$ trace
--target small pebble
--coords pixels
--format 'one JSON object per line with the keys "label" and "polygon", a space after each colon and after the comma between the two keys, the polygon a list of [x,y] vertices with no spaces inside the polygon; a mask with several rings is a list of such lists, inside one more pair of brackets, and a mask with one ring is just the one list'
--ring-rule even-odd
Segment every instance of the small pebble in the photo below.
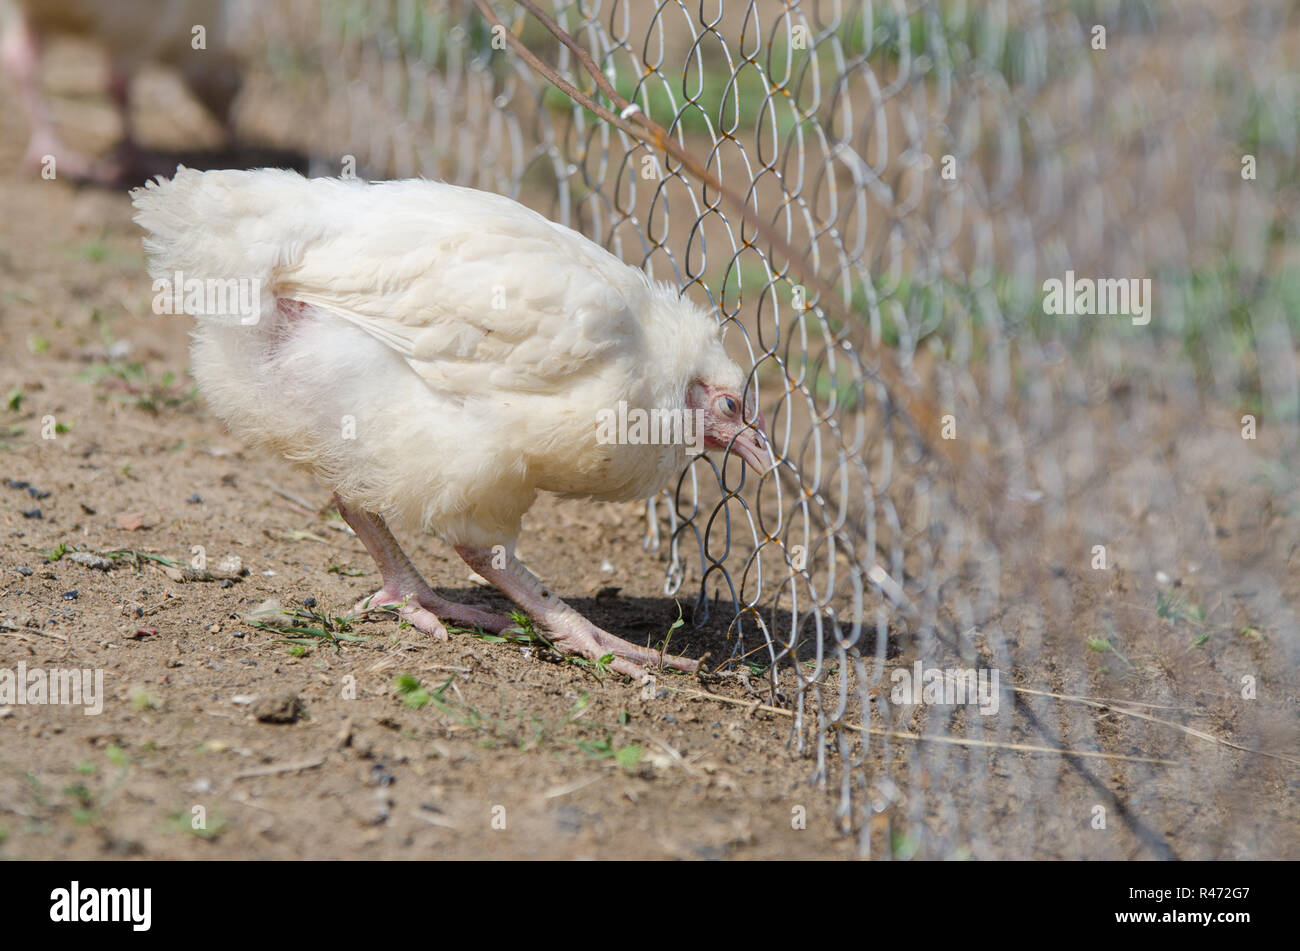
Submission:
{"label": "small pebble", "polygon": [[203,499],[198,493],[194,493],[186,500],[188,504],[203,504]]}
{"label": "small pebble", "polygon": [[62,599],[66,601],[77,600],[79,597],[79,593],[76,589],[67,591],[62,594]]}
{"label": "small pebble", "polygon": [[31,576],[33,573],[32,569],[26,566],[18,566],[16,570],[20,575],[25,576]]}
{"label": "small pebble", "polygon": [[111,560],[88,552],[73,552],[65,555],[65,559],[69,562],[96,570],[107,571],[112,570],[115,566]]}
{"label": "small pebble", "polygon": [[370,825],[382,825],[388,821],[391,811],[392,802],[381,788],[374,791],[369,799],[369,806],[363,811],[364,821]]}
{"label": "small pebble", "polygon": [[33,509],[20,511],[23,517],[31,519],[43,519],[43,515],[40,508],[35,508]]}
{"label": "small pebble", "polygon": [[254,624],[267,624],[277,627],[292,627],[293,623],[292,619],[284,614],[278,599],[271,598],[264,601],[247,614],[244,619],[245,623]]}
{"label": "small pebble", "polygon": [[305,712],[304,705],[297,695],[290,692],[257,700],[252,706],[252,714],[257,720],[267,723],[295,723]]}
{"label": "small pebble", "polygon": [[304,607],[308,609],[316,608],[317,603],[317,599],[313,597],[307,597],[303,602]]}

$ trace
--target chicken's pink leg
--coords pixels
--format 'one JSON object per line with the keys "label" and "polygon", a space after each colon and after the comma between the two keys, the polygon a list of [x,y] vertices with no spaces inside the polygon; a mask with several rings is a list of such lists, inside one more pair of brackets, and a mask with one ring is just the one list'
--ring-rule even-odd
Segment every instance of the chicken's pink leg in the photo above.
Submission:
{"label": "chicken's pink leg", "polygon": [[447,638],[444,620],[497,633],[513,625],[509,619],[482,609],[449,601],[435,594],[412,564],[382,519],[373,513],[348,505],[335,495],[334,500],[342,517],[352,528],[380,569],[382,582],[381,590],[355,605],[353,612],[358,614],[378,609],[386,605],[401,605],[394,610],[415,627],[443,640]]}
{"label": "chicken's pink leg", "polygon": [[136,143],[135,130],[130,108],[130,91],[131,73],[115,61],[110,61],[108,92],[116,108],[121,125],[121,140],[112,157],[97,163],[92,171],[97,179],[106,183],[113,183],[125,177],[132,177],[139,163],[139,149]]}
{"label": "chicken's pink leg", "polygon": [[16,85],[30,128],[30,137],[23,164],[30,171],[41,171],[47,155],[55,158],[54,175],[64,174],[73,179],[85,178],[92,164],[86,157],[65,148],[57,133],[49,106],[40,89],[40,41],[21,13],[14,13],[0,41],[0,58]]}
{"label": "chicken's pink leg", "polygon": [[610,666],[614,671],[639,679],[644,673],[639,664],[668,666],[691,673],[699,667],[698,661],[663,653],[625,641],[597,627],[560,599],[511,554],[507,556],[505,567],[499,568],[493,566],[494,555],[491,550],[478,550],[457,545],[456,551],[473,569],[507,595],[536,620],[558,646],[593,660],[612,654],[614,659]]}
{"label": "chicken's pink leg", "polygon": [[40,48],[36,36],[21,14],[15,13],[5,32],[0,50],[5,67],[16,84],[30,128],[31,137],[24,162],[38,166],[43,155],[60,151],[50,109],[41,92],[39,76]]}

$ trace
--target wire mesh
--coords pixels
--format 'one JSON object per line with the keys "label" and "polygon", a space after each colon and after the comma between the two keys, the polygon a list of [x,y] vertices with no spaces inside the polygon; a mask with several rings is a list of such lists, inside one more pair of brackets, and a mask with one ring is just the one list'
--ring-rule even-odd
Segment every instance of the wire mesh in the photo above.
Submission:
{"label": "wire mesh", "polygon": [[[665,557],[664,593],[695,598],[694,621],[715,635],[714,660],[762,681],[765,702],[792,710],[791,748],[809,757],[812,780],[838,795],[840,819],[865,856],[1252,856],[1281,854],[1295,838],[1294,808],[1261,797],[1269,783],[1295,784],[1294,763],[1241,750],[1296,751],[1296,533],[1297,282],[1297,19],[1288,3],[935,2],[588,0],[542,4],[618,90],[747,203],[744,217],[679,162],[600,119],[540,76],[470,2],[297,0],[258,8],[256,23],[268,50],[261,90],[320,120],[266,131],[310,148],[324,174],[436,178],[510,195],[713,306],[769,422],[778,468],[760,478],[733,459],[700,457],[648,507],[647,543]],[[999,673],[997,712],[899,695],[916,666]],[[1112,316],[1046,314],[1047,280],[1136,279],[1127,307]],[[525,46],[581,90],[601,98],[571,51],[522,6],[499,0],[490,7]],[[798,255],[783,255],[755,223],[767,223]],[[1202,832],[1186,845],[1170,832],[1194,823]]]}

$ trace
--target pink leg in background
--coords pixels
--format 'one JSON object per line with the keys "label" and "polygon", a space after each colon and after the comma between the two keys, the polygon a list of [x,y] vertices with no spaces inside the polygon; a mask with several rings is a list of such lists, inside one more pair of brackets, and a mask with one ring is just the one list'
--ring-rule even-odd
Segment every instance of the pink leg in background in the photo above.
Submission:
{"label": "pink leg in background", "polygon": [[90,159],[65,147],[57,133],[50,108],[40,88],[40,41],[21,13],[13,16],[0,40],[0,59],[16,85],[30,131],[29,143],[21,164],[29,172],[38,173],[43,170],[48,155],[54,158],[54,174],[77,180],[84,179],[90,175],[93,163]]}

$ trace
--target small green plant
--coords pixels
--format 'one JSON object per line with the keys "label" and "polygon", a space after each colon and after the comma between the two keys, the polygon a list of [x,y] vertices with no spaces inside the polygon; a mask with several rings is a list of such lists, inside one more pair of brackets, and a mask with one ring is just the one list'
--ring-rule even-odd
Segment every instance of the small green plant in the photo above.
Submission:
{"label": "small green plant", "polygon": [[[109,784],[100,792],[96,792],[84,782],[74,783],[63,788],[62,794],[71,799],[70,814],[76,824],[87,824],[96,820],[101,814],[103,809],[118,793],[129,772],[129,758],[117,745],[110,745],[105,752],[106,757],[117,771]],[[39,781],[30,771],[27,776],[35,791],[38,804],[45,806]],[[98,772],[92,763],[82,763],[77,766],[77,772],[82,775],[90,775]]]}
{"label": "small green plant", "polygon": [[412,709],[421,709],[431,703],[431,696],[429,692],[414,675],[402,674],[397,677],[394,683],[394,687],[399,696],[406,705]]}
{"label": "small green plant", "polygon": [[685,624],[680,602],[675,601],[678,613],[676,620],[670,626],[658,648],[661,653],[669,653],[668,649],[674,632]]}
{"label": "small green plant", "polygon": [[85,243],[78,247],[76,253],[86,260],[97,263],[102,262],[106,259],[108,252],[107,247],[101,237]]}
{"label": "small green plant", "polygon": [[1194,629],[1199,628],[1192,642],[1186,650],[1190,651],[1202,647],[1212,638],[1214,632],[1206,623],[1207,615],[1203,608],[1179,596],[1169,596],[1158,590],[1156,610],[1157,616],[1168,621],[1174,626],[1185,623]]}
{"label": "small green plant", "polygon": [[72,798],[74,802],[71,812],[73,820],[78,824],[87,824],[95,818],[96,814],[94,794],[83,784],[68,785],[63,790],[63,794]]}
{"label": "small green plant", "polygon": [[161,698],[146,686],[137,684],[130,688],[129,695],[130,702],[134,709],[142,712],[147,710],[160,708],[162,704]]}
{"label": "small green plant", "polygon": [[1111,653],[1122,661],[1131,670],[1136,669],[1132,663],[1115,645],[1114,640],[1117,635],[1108,623],[1107,627],[1110,632],[1110,638],[1091,638],[1086,641],[1087,647],[1094,652],[1103,653]]}
{"label": "small green plant", "polygon": [[32,549],[45,556],[49,563],[57,562],[70,553],[84,553],[112,561],[128,561],[136,571],[140,570],[143,562],[150,562],[177,568],[181,563],[163,556],[132,549],[117,549],[102,551],[95,551],[61,543],[52,550]]}
{"label": "small green plant", "polygon": [[359,577],[365,574],[364,570],[336,564],[331,557],[330,563],[327,569],[327,573],[350,577]]}
{"label": "small green plant", "polygon": [[1157,591],[1157,598],[1156,611],[1158,617],[1175,622],[1182,621],[1192,623],[1199,623],[1205,620],[1205,611],[1199,606],[1188,602],[1184,597],[1176,595],[1167,595],[1162,591]]}
{"label": "small green plant", "polygon": [[[290,645],[290,653],[294,656],[304,656],[307,648],[315,647],[323,642],[340,651],[343,642],[356,642],[369,640],[370,636],[353,633],[352,628],[355,618],[351,615],[335,615],[318,606],[312,598],[307,604],[292,611],[258,612],[279,615],[274,619],[249,621],[250,626],[275,633],[291,635],[278,638],[279,642]],[[294,646],[304,649],[302,654],[293,654]],[[283,622],[288,619],[288,626]]]}
{"label": "small green plant", "polygon": [[611,759],[622,768],[630,770],[635,768],[640,762],[644,754],[644,750],[639,744],[633,743],[615,747],[611,737],[607,736],[601,741],[591,741],[581,740],[572,742],[591,759]]}
{"label": "small green plant", "polygon": [[907,832],[900,830],[895,830],[891,837],[892,852],[895,859],[908,860],[915,857],[920,847],[920,840]]}
{"label": "small green plant", "polygon": [[185,832],[204,840],[213,840],[223,832],[226,825],[224,818],[214,810],[209,814],[205,814],[203,820],[196,825],[193,813],[182,808],[170,814],[167,819],[167,824],[171,831]]}
{"label": "small green plant", "polygon": [[160,378],[153,378],[140,362],[109,362],[95,367],[81,375],[81,379],[102,388],[106,394],[120,401],[131,403],[138,408],[156,415],[165,409],[188,408],[197,404],[198,390],[196,385],[179,383],[173,371],[165,371]]}
{"label": "small green plant", "polygon": [[480,711],[458,699],[448,696],[447,692],[456,679],[454,673],[436,688],[428,693],[428,700],[436,709],[465,726],[487,733],[499,732],[500,720],[491,720],[483,715]]}

